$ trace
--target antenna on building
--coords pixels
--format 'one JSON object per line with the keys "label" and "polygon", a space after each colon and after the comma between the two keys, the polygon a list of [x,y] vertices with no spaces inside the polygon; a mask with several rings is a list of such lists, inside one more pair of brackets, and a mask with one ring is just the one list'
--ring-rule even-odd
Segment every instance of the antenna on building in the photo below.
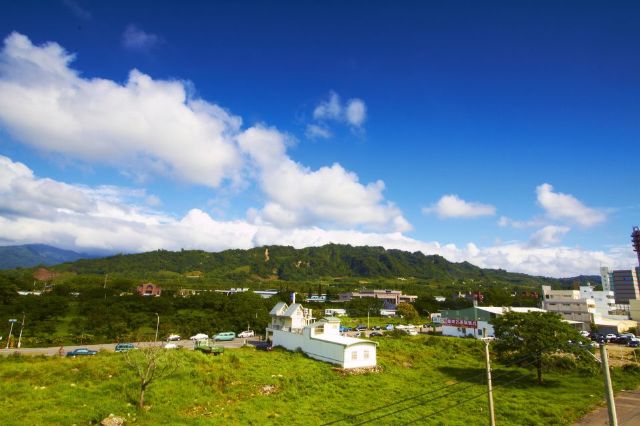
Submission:
{"label": "antenna on building", "polygon": [[637,253],[638,259],[638,265],[640,268],[640,229],[638,226],[634,226],[632,232],[631,236],[632,240],[632,244],[635,252]]}

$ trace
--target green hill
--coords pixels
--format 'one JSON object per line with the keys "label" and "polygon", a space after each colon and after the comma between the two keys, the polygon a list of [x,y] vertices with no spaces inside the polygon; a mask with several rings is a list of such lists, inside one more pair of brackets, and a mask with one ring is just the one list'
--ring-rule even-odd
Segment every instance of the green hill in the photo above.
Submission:
{"label": "green hill", "polygon": [[230,250],[214,253],[197,250],[184,250],[176,252],[161,250],[139,254],[119,255],[98,259],[84,259],[58,266],[54,269],[85,274],[123,273],[133,276],[142,276],[160,271],[168,271],[183,274],[193,271],[199,271],[211,277],[230,278],[240,281],[253,277],[274,278],[284,281],[299,281],[330,277],[348,277],[435,280],[445,282],[457,280],[473,280],[482,282],[508,284],[516,286],[539,286],[541,282],[560,285],[560,281],[555,279],[508,272],[500,269],[482,269],[467,262],[453,263],[438,255],[425,255],[420,252],[411,253],[399,250],[388,250],[381,247],[355,247],[348,245],[329,244],[324,246],[299,249],[287,246],[272,246],[241,250]]}

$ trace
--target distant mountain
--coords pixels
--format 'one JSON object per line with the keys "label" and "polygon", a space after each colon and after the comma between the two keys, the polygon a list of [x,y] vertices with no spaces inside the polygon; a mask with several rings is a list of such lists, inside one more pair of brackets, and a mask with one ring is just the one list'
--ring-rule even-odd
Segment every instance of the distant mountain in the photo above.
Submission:
{"label": "distant mountain", "polygon": [[0,246],[0,269],[12,269],[18,267],[31,267],[39,265],[46,265],[48,266],[66,262],[72,262],[81,259],[91,258],[96,257],[91,255],[78,253],[73,251],[61,249],[55,247],[42,244],[29,244],[27,245],[5,246]]}
{"label": "distant mountain", "polygon": [[568,287],[585,286],[589,284],[596,286],[601,284],[601,277],[598,275],[579,275],[581,276],[562,278],[560,280],[564,287]]}
{"label": "distant mountain", "polygon": [[199,272],[206,275],[240,282],[257,278],[274,278],[285,281],[303,281],[331,277],[393,278],[404,279],[411,277],[443,284],[464,283],[471,288],[483,284],[488,287],[498,283],[518,286],[537,287],[541,284],[560,286],[560,281],[553,278],[537,277],[519,273],[512,273],[499,269],[482,269],[467,262],[453,263],[438,255],[425,255],[420,252],[409,252],[378,247],[355,247],[348,245],[329,244],[324,246],[299,249],[287,246],[275,246],[261,247],[244,250],[230,250],[214,253],[198,250],[167,251],[161,250],[137,254],[119,255],[97,259],[81,260],[56,267],[60,271],[71,271],[81,274],[125,273],[130,276],[143,276],[160,271],[169,271],[184,274]]}

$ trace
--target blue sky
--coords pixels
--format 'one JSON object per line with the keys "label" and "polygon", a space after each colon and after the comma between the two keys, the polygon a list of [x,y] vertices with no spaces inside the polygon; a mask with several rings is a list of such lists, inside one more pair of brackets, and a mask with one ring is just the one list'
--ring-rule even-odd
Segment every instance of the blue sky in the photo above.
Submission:
{"label": "blue sky", "polygon": [[639,223],[640,205],[636,162],[640,132],[640,30],[637,21],[640,5],[623,1],[612,7],[605,2],[274,2],[134,2],[60,1],[24,1],[4,7],[0,22],[0,163],[0,244],[43,242],[82,251],[100,250],[134,252],[154,249],[200,248],[210,250],[270,244],[305,246],[330,242],[377,245],[441,254],[451,260],[551,276],[598,273],[598,266],[631,267],[635,257],[628,242],[631,227]]}

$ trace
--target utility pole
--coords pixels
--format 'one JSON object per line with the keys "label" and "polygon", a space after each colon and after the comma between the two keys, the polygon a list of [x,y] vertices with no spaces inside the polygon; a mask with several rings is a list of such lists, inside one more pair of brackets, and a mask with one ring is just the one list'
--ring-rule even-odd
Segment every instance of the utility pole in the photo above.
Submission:
{"label": "utility pole", "polygon": [[14,325],[17,321],[17,319],[9,319],[10,327],[10,331],[8,336],[6,348],[4,349],[9,349],[9,347],[11,340],[12,334],[12,330]]}
{"label": "utility pole", "polygon": [[157,317],[157,323],[155,337],[155,342],[159,341],[158,340],[159,322],[160,318],[158,313],[155,313],[155,314]]}
{"label": "utility pole", "polygon": [[608,361],[608,357],[605,343],[600,344],[601,364],[604,377],[605,392],[607,401],[609,424],[611,426],[617,426],[618,424],[613,391],[612,386]]}
{"label": "utility pole", "polygon": [[485,356],[487,376],[488,399],[489,409],[489,414],[490,426],[495,426],[495,418],[493,397],[492,390],[491,368],[490,361],[490,357],[489,348],[490,338],[484,338],[485,346]]}
{"label": "utility pole", "polygon": [[21,346],[21,338],[23,331],[25,320],[25,314],[23,311],[23,317],[21,325],[20,334],[19,332],[19,337],[17,345],[17,348],[20,348]]}
{"label": "utility pole", "polygon": [[108,274],[109,273],[105,274],[104,285],[103,284],[104,295],[104,299],[106,302],[106,287]]}

